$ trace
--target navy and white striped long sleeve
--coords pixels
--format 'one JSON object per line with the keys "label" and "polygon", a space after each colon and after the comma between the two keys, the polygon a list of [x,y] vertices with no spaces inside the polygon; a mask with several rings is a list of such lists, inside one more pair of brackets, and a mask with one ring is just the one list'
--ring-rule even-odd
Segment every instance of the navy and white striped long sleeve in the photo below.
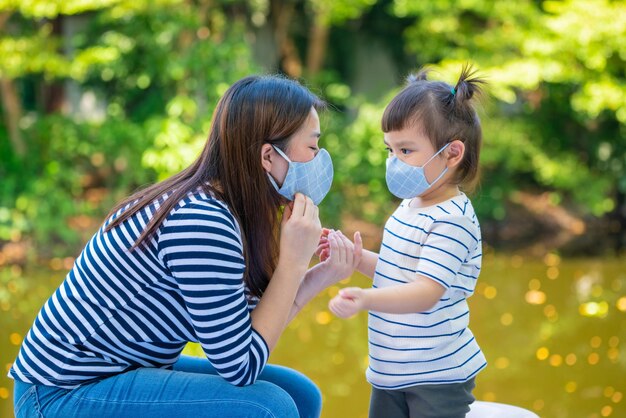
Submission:
{"label": "navy and white striped long sleeve", "polygon": [[261,335],[252,328],[250,313],[258,301],[249,295],[243,281],[245,267],[240,231],[237,223],[225,204],[202,193],[193,193],[180,201],[170,213],[145,249],[129,250],[156,210],[158,203],[150,205],[107,233],[102,227],[90,240],[64,281],[43,307],[23,343],[9,376],[20,381],[69,388],[139,367],[155,367],[168,368],[176,361],[188,341],[199,342],[208,358],[222,377],[234,385],[242,386],[254,383],[267,361],[270,352]]}

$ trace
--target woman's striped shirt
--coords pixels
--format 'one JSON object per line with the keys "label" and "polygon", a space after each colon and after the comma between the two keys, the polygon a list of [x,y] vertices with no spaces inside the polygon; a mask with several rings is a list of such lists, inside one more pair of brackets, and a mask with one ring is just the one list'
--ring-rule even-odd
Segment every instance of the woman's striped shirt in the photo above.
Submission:
{"label": "woman's striped shirt", "polygon": [[473,294],[481,266],[482,250],[480,228],[471,203],[466,195],[462,194],[438,205],[425,208],[410,208],[408,200],[404,201],[386,223],[372,287],[379,288],[403,285],[419,279],[433,280],[446,289],[444,295],[429,311],[409,314],[393,314],[371,311],[369,315],[369,366],[366,373],[368,381],[374,386],[381,389],[397,389],[423,384],[440,384],[464,382],[477,374],[487,363],[469,327],[469,312],[466,299]]}
{"label": "woman's striped shirt", "polygon": [[243,280],[245,266],[240,230],[237,222],[225,204],[205,193],[191,193],[174,207],[146,247],[128,251],[158,208],[158,201],[147,206],[109,232],[103,230],[123,209],[106,221],[104,226],[91,238],[62,284],[44,305],[24,341],[8,376],[23,382],[70,388],[139,367],[171,368],[188,341],[199,342],[208,358],[222,377],[234,385],[242,386],[254,383],[267,361],[270,352],[261,335],[252,328],[250,314],[258,301],[249,295]]}

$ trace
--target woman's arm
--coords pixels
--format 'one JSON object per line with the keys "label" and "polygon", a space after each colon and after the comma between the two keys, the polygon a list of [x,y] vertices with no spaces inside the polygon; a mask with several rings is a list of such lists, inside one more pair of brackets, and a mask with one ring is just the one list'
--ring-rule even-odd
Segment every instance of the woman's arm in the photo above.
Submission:
{"label": "woman's arm", "polygon": [[288,320],[289,323],[300,311],[307,303],[328,286],[327,282],[323,280],[324,278],[319,274],[321,263],[308,270],[298,290],[291,308]]}
{"label": "woman's arm", "polygon": [[297,194],[292,208],[286,205],[281,226],[280,250],[278,263],[273,275],[261,299],[251,314],[252,326],[264,339],[271,352],[291,317],[291,313],[295,298],[303,280],[312,256],[316,248],[321,232],[321,226],[318,214],[318,209],[309,198],[301,194]]}
{"label": "woman's arm", "polygon": [[304,306],[319,293],[326,288],[351,275],[360,261],[362,250],[362,244],[360,233],[355,233],[354,238],[354,245],[349,239],[339,232],[331,232],[325,235],[328,243],[328,256],[324,260],[308,270],[302,283],[299,288],[290,313],[289,320],[290,322]]}

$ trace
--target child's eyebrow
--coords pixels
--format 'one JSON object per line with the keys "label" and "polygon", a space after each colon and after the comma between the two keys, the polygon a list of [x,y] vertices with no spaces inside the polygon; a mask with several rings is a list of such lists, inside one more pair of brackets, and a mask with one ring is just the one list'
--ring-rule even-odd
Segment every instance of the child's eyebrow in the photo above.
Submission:
{"label": "child's eyebrow", "polygon": [[[410,146],[408,147],[413,147],[416,145],[409,140],[405,140],[403,141],[398,141],[396,144],[396,146],[400,148]],[[390,146],[387,141],[383,140],[384,144],[388,147],[390,147]]]}

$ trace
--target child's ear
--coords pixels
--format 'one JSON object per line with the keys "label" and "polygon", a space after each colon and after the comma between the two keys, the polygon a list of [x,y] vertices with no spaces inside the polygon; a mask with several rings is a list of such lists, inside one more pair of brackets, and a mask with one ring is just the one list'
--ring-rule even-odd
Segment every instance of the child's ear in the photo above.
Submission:
{"label": "child's ear", "polygon": [[448,167],[455,167],[460,164],[463,159],[464,154],[465,150],[465,146],[463,142],[459,140],[454,140],[449,144],[447,151],[447,163]]}

